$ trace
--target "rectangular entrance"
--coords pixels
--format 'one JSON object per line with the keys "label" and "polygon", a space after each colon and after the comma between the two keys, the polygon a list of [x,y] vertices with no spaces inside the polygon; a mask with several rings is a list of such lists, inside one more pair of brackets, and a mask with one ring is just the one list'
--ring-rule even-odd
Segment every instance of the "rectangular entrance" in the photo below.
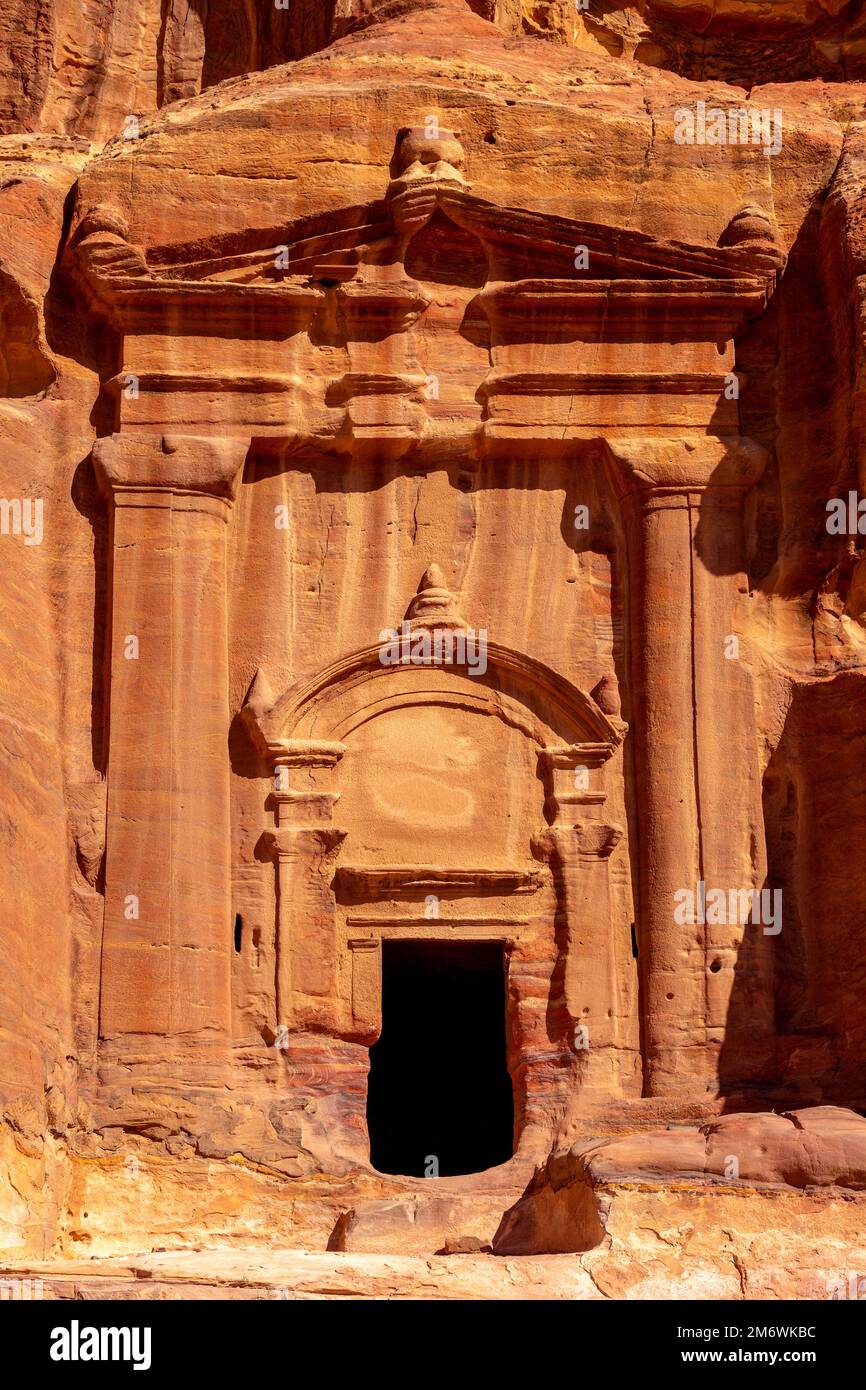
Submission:
{"label": "rectangular entrance", "polygon": [[479,1172],[507,1161],[513,1154],[513,1093],[506,1062],[504,951],[499,943],[384,941],[382,949],[382,1033],[371,1050],[367,1113],[372,1165],[380,1172],[413,1176],[447,1176]]}

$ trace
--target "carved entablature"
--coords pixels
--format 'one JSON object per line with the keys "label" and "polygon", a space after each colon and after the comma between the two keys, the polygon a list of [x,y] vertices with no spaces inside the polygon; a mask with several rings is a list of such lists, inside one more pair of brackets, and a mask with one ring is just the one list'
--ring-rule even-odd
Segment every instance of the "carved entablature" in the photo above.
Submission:
{"label": "carved entablature", "polygon": [[342,865],[336,875],[338,896],[347,901],[374,901],[384,898],[395,900],[413,900],[427,895],[480,897],[530,894],[537,891],[543,881],[539,871],[462,867],[455,871],[433,866],[366,866]]}
{"label": "carved entablature", "polygon": [[[523,443],[535,452],[561,452],[613,425],[737,433],[737,406],[723,388],[734,363],[733,341],[743,324],[763,311],[784,262],[767,215],[749,206],[734,217],[715,248],[662,240],[643,232],[511,207],[482,197],[464,180],[462,144],[453,131],[400,130],[390,171],[383,170],[383,197],[369,205],[317,212],[270,230],[224,234],[206,245],[136,247],[126,221],[108,205],[85,212],[71,238],[71,268],[84,294],[123,339],[123,369],[104,387],[115,395],[119,426],[149,428],[174,421],[195,422],[196,433],[245,431],[253,438],[296,451],[305,447],[363,458],[398,457],[428,445],[476,456]],[[452,379],[446,334],[426,321],[439,310],[443,283],[460,311],[452,328],[487,356]],[[188,339],[190,366],[177,372],[178,339]],[[343,349],[347,369],[335,376],[333,346]],[[447,399],[439,399],[440,374],[447,377]]]}

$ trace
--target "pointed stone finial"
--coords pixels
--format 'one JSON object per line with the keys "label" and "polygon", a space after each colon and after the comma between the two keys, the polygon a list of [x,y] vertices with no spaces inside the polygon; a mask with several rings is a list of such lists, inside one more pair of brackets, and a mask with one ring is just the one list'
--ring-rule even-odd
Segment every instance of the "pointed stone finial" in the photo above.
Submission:
{"label": "pointed stone finial", "polygon": [[444,573],[438,564],[432,563],[427,569],[421,579],[417,591],[419,594],[425,591],[436,588],[443,589],[447,589]]}
{"label": "pointed stone finial", "polygon": [[247,710],[258,718],[268,713],[275,703],[275,696],[268,680],[262,668],[258,668],[249,689],[244,705]]}
{"label": "pointed stone finial", "polygon": [[411,627],[442,628],[448,627],[466,629],[467,625],[458,612],[456,596],[447,588],[444,574],[440,566],[434,562],[427,569],[420,580],[416,594],[409,606],[407,617]]}

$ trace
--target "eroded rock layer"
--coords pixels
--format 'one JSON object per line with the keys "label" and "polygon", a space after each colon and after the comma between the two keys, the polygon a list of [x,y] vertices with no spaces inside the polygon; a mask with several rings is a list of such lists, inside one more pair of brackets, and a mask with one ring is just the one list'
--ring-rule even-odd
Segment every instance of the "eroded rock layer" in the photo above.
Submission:
{"label": "eroded rock layer", "polygon": [[861,4],[387,0],[268,3],[43,0],[12,5],[0,22],[0,547],[3,968],[0,977],[0,1248],[8,1268],[75,1282],[85,1258],[119,1296],[139,1296],[128,1256],[171,1250],[165,1285],[243,1288],[218,1251],[236,1243],[327,1255],[260,1277],[307,1297],[338,1277],[375,1297],[382,1254],[403,1256],[394,1296],[427,1290],[443,1296],[512,1297],[522,1259],[528,1297],[817,1297],[855,1266],[864,1169],[862,839],[866,580],[862,541],[866,17]]}

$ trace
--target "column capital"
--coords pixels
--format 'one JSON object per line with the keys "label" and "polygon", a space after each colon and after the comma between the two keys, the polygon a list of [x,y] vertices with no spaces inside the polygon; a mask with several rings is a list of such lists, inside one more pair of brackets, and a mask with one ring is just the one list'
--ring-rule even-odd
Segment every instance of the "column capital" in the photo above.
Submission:
{"label": "column capital", "polygon": [[[229,504],[233,502],[241,469],[249,449],[249,440],[135,432],[114,434],[97,440],[93,447],[93,457],[98,483],[104,494],[112,496],[117,505],[147,505],[143,493],[171,494],[175,497],[211,497]],[[165,501],[153,499],[151,505],[167,505]]]}
{"label": "column capital", "polygon": [[755,484],[767,464],[767,452],[750,437],[738,436],[702,436],[662,439],[652,437],[608,438],[603,441],[602,447],[618,490],[624,496],[635,496],[645,501],[668,497],[684,499],[690,492],[700,494],[709,490],[730,491],[739,496]]}
{"label": "column capital", "polygon": [[602,861],[608,859],[621,840],[624,832],[620,824],[589,820],[580,820],[570,825],[547,827],[532,837],[532,849],[537,858],[544,860],[554,858],[563,863],[577,859]]}
{"label": "column capital", "polygon": [[331,825],[314,826],[284,826],[264,832],[261,842],[274,860],[293,860],[309,858],[315,861],[320,869],[327,868],[346,838],[347,831]]}

